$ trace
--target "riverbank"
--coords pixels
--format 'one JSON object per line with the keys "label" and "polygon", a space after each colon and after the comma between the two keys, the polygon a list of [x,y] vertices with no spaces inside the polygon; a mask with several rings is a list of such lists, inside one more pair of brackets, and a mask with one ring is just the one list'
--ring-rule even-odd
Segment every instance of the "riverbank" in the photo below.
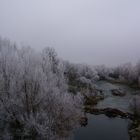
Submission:
{"label": "riverbank", "polygon": [[[112,123],[111,120],[115,120],[114,121],[118,120],[122,121],[123,120],[128,122],[125,125],[125,130],[127,130],[127,133],[125,132],[122,133],[126,134],[125,138],[116,138],[116,140],[130,140],[130,138],[133,140],[139,140],[139,129],[140,124],[139,117],[135,115],[131,109],[130,108],[129,104],[131,100],[131,99],[136,95],[132,93],[138,93],[138,89],[134,88],[132,88],[126,84],[114,83],[106,81],[100,81],[96,83],[99,90],[102,91],[101,97],[105,97],[100,99],[98,94],[98,98],[94,97],[88,99],[90,102],[90,104],[86,104],[84,108],[86,114],[91,114],[89,120],[89,115],[85,115],[86,118],[87,116],[86,123],[85,122],[86,126],[85,128],[80,128],[82,134],[84,130],[88,133],[86,129],[90,129],[88,128],[89,126],[93,127],[92,125],[96,125],[94,124],[90,124],[90,119],[98,118],[98,117],[102,116],[102,120],[99,120],[103,123],[105,123],[101,121],[105,120],[108,121],[104,118],[108,118],[110,120],[109,121],[107,125],[112,125],[109,123]],[[93,131],[91,138],[94,138],[94,136],[96,140],[104,140],[99,137],[96,137],[94,133],[94,132],[98,133],[96,129],[100,130],[102,126],[103,128],[102,124],[98,123],[101,124],[95,127],[94,128],[94,130],[90,130],[88,131]],[[120,90],[120,89],[125,92],[125,95],[123,96],[115,96],[112,94],[112,90],[115,90],[113,89]],[[113,140],[109,138],[112,136],[106,136],[106,139],[111,140]],[[77,133],[76,135],[76,139],[74,140],[80,140],[82,139],[78,139]],[[101,134],[105,132],[100,131],[100,135]],[[94,103],[92,103],[92,101],[97,101]],[[108,132],[110,129],[112,128],[108,128]],[[80,134],[79,132],[79,137],[81,137]],[[95,99],[99,99],[100,100],[95,100]],[[116,132],[111,132],[114,133]],[[89,134],[84,134],[87,135]]]}

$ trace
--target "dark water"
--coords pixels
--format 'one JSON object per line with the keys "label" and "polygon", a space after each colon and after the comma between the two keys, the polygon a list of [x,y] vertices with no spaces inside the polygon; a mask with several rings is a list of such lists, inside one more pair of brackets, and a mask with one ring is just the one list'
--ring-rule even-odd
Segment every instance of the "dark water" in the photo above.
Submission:
{"label": "dark water", "polygon": [[125,120],[120,118],[111,119],[107,117],[104,115],[88,115],[88,120],[89,118],[88,125],[86,127],[82,127],[75,131],[74,140],[129,140],[128,130],[129,124],[129,120]]}
{"label": "dark water", "polygon": [[[135,95],[134,93],[138,92],[138,90],[133,88],[130,88],[130,87],[126,85],[117,84],[113,84],[103,81],[101,81],[97,83],[98,88],[102,90],[103,90],[104,96],[105,94],[105,99],[102,101],[98,103],[97,108],[105,108],[109,107],[116,108],[125,112],[131,112],[130,107],[130,102],[134,96]],[[123,92],[127,94],[123,97],[117,97],[112,95],[111,90],[114,89],[119,89],[123,91],[125,91]]]}
{"label": "dark water", "polygon": [[[75,130],[74,136],[74,140],[130,140],[128,132],[129,127],[131,123],[131,121],[126,119],[116,118],[108,118],[107,116],[103,115],[92,115],[88,114],[88,125],[85,127],[78,128],[76,132]],[[109,107],[116,108],[125,112],[131,112],[129,105],[130,100],[133,98],[134,94],[133,94],[136,90],[129,87],[125,85],[116,84],[112,84],[107,82],[102,81],[97,83],[98,88],[102,90],[105,96],[105,98],[102,102],[101,100],[96,107],[99,108],[105,108]],[[111,94],[111,90],[113,89],[120,89],[126,92],[126,96],[124,97],[116,97]]]}

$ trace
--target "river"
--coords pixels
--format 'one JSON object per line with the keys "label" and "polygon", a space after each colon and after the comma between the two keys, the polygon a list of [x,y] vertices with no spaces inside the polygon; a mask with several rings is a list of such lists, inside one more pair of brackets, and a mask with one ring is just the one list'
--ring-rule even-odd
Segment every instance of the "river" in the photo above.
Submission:
{"label": "river", "polygon": [[[74,140],[130,140],[130,136],[129,135],[128,130],[131,124],[131,121],[128,119],[114,118],[110,118],[104,115],[95,115],[87,114],[88,120],[88,125],[85,127],[81,127],[77,129],[74,133]],[[109,107],[114,108],[121,110],[125,112],[131,112],[129,105],[130,101],[137,91],[137,89],[130,88],[129,86],[120,84],[114,84],[104,81],[100,81],[96,83],[98,88],[98,89],[102,90],[105,96],[105,99],[97,104],[96,108],[105,108]],[[122,90],[127,94],[123,97],[117,97],[112,95],[111,92],[112,89],[120,89]]]}

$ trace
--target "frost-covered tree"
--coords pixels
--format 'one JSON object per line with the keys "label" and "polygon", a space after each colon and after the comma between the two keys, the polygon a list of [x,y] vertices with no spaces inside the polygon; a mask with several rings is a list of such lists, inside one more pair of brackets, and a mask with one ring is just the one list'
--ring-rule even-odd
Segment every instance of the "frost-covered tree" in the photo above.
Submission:
{"label": "frost-covered tree", "polygon": [[140,77],[140,64],[139,62],[135,65],[130,64],[132,63],[127,63],[119,66],[115,68],[113,68],[113,70],[111,74],[108,75],[111,76],[112,76],[112,77],[121,81],[129,82],[127,83],[134,85],[138,85],[139,87],[140,83],[139,81]]}
{"label": "frost-covered tree", "polygon": [[138,96],[133,97],[133,98],[130,102],[130,107],[134,114],[140,116],[140,96],[136,95]]}
{"label": "frost-covered tree", "polygon": [[76,94],[78,92],[80,92],[84,90],[84,91],[86,90],[92,92],[95,90],[95,86],[94,82],[99,79],[98,73],[97,72],[94,67],[89,66],[84,64],[73,64],[68,62],[64,62],[65,66],[65,77],[66,77],[68,81],[69,91]]}
{"label": "frost-covered tree", "polygon": [[6,136],[13,140],[16,136],[17,139],[31,138],[32,139],[58,139],[58,135],[59,136],[63,134],[72,127],[72,123],[74,123],[80,114],[82,101],[81,96],[78,94],[74,96],[67,92],[67,82],[64,75],[64,63],[58,58],[56,53],[53,49],[49,48],[45,48],[41,53],[35,52],[32,48],[28,47],[17,48],[16,45],[7,40],[0,39],[0,118],[3,130],[0,137]]}
{"label": "frost-covered tree", "polygon": [[108,68],[104,65],[98,65],[100,66],[96,66],[95,69],[96,70],[100,80],[104,80],[108,78],[109,74],[113,71],[112,70],[111,68]]}

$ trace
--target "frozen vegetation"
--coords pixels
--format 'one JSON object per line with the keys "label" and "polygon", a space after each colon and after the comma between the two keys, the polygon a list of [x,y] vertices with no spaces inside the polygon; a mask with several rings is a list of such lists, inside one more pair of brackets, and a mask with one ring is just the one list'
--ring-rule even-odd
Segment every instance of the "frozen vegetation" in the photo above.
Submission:
{"label": "frozen vegetation", "polygon": [[63,62],[58,58],[54,49],[50,48],[46,48],[40,52],[35,52],[32,48],[28,47],[16,48],[18,47],[7,40],[0,39],[0,125],[1,129],[0,133],[0,139],[25,139],[55,139],[59,139],[60,135],[62,137],[67,135],[67,131],[71,129],[79,117],[81,113],[82,103],[82,99],[79,94],[73,95],[68,93],[68,89],[67,80],[64,76],[65,66]]}
{"label": "frozen vegetation", "polygon": [[[0,139],[4,139],[9,140],[14,139],[55,140],[64,139],[68,136],[70,131],[79,123],[81,117],[84,113],[84,105],[93,105],[97,104],[98,100],[103,100],[104,98],[101,91],[97,89],[96,82],[100,80],[105,80],[111,82],[123,83],[140,88],[140,61],[134,66],[128,63],[114,68],[108,68],[104,66],[91,66],[84,64],[75,64],[59,59],[54,49],[48,47],[44,49],[40,52],[36,52],[35,50],[30,47],[17,47],[17,44],[12,43],[8,40],[0,38]],[[130,104],[131,108],[135,114],[140,115],[140,96],[135,96],[132,100]]]}

